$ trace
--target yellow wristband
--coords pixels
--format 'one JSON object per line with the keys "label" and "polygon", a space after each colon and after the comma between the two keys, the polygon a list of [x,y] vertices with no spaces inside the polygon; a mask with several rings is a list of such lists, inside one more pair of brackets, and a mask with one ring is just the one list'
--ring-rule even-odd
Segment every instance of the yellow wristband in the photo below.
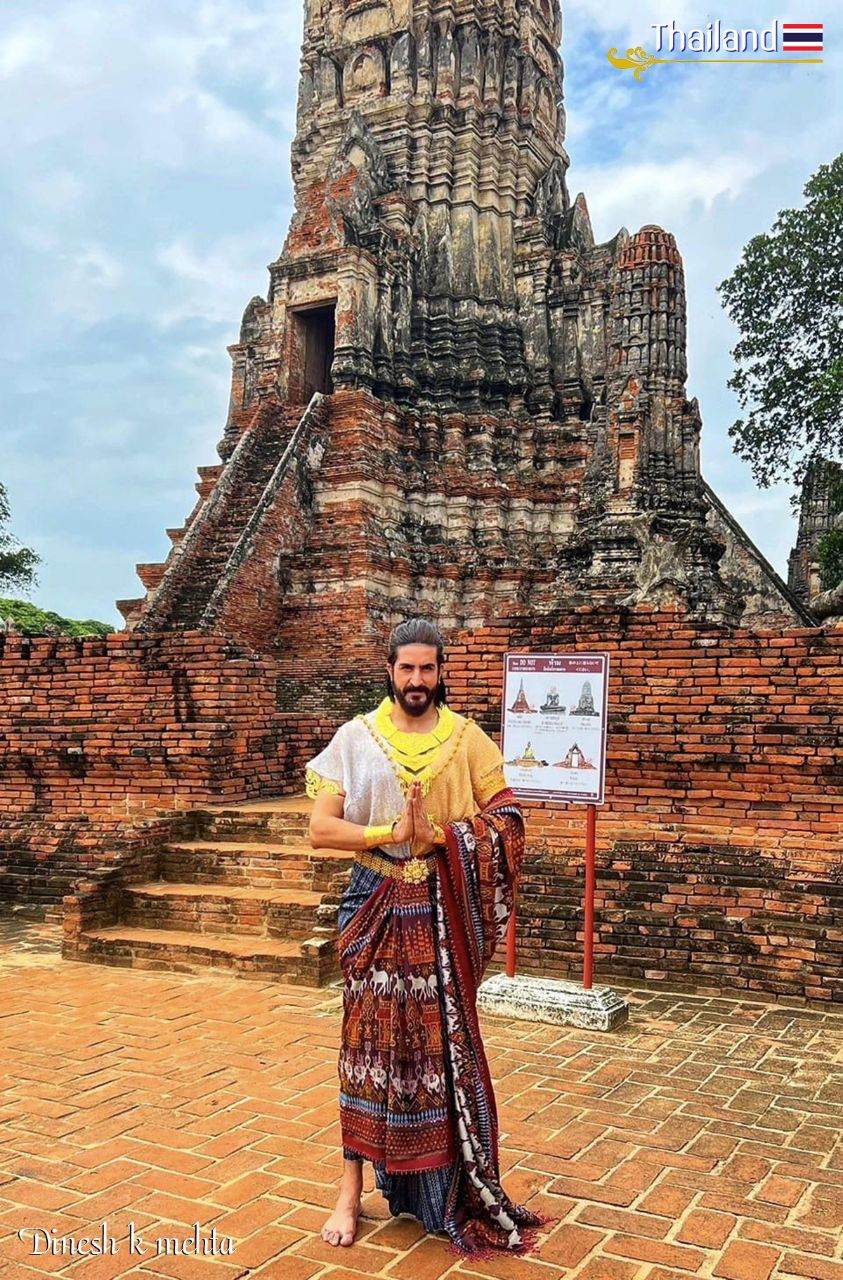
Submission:
{"label": "yellow wristband", "polygon": [[393,823],[374,826],[367,826],[364,831],[365,848],[368,849],[385,844],[394,844],[393,833],[394,821]]}

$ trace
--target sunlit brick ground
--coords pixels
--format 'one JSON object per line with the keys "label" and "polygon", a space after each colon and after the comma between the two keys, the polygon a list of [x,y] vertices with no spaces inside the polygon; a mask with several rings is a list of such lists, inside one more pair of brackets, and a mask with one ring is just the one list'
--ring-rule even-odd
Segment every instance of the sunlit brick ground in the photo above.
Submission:
{"label": "sunlit brick ground", "polygon": [[[470,1264],[453,1256],[444,1237],[426,1237],[413,1218],[391,1219],[377,1191],[367,1193],[357,1242],[350,1249],[332,1248],[318,1238],[338,1174],[335,1070],[339,1020],[338,989],[313,991],[210,974],[204,977],[103,968],[61,961],[53,926],[0,923],[0,1129],[0,1275],[5,1280],[48,1273],[100,1280],[126,1275],[350,1280],[359,1276],[417,1280],[468,1274],[541,1280],[669,1280],[690,1275],[745,1280],[782,1276],[843,1280],[843,1018],[820,1009],[629,988],[631,1024],[610,1035],[489,1018],[484,1023],[502,1121],[504,1182],[509,1192],[560,1217],[537,1258]],[[143,1240],[191,1236],[197,1222],[202,1240],[233,1238],[234,1255],[199,1258],[127,1254],[129,1222]],[[42,1227],[56,1239],[99,1235],[104,1221],[119,1250],[107,1257],[33,1256],[31,1238],[18,1240],[19,1227]]]}

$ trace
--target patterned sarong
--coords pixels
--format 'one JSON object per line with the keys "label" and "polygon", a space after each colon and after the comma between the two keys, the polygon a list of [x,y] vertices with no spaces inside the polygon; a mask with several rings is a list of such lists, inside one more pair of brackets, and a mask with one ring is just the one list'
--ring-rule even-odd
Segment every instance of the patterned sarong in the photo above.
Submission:
{"label": "patterned sarong", "polygon": [[489,1257],[499,1250],[522,1254],[534,1251],[538,1228],[552,1220],[513,1202],[500,1185],[496,1104],[476,1011],[477,987],[507,926],[524,847],[523,818],[509,789],[493,797],[481,815],[446,827],[447,848],[438,852],[434,872],[421,884],[396,880],[356,864],[340,909],[339,955],[344,979],[342,1039],[339,1061],[341,1130],[344,1153],[372,1159],[378,1188],[385,1193],[392,1213],[414,1213],[429,1231],[446,1230],[455,1253]]}

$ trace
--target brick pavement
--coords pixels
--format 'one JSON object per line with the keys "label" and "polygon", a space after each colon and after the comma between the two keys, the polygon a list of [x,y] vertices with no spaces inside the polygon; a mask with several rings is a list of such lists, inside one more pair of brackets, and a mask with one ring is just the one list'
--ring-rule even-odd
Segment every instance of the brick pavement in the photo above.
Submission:
{"label": "brick pavement", "polygon": [[[536,1258],[470,1263],[451,1254],[444,1237],[428,1237],[412,1218],[391,1219],[366,1167],[366,1196],[357,1243],[346,1251],[323,1244],[318,1234],[337,1179],[336,1057],[340,1001],[338,989],[311,990],[214,974],[198,976],[101,968],[61,960],[55,926],[0,922],[0,1278],[14,1280],[46,1274],[96,1280],[132,1275],[176,1278],[257,1276],[282,1280],[424,1280],[473,1275],[512,1280],[679,1280],[694,1275],[719,1280],[843,1280],[843,1018],[823,1008],[703,996],[630,986],[631,1020],[621,1032],[605,1035],[486,1017],[484,1024],[501,1114],[503,1179],[509,1192],[560,1217]],[[104,1221],[119,1246],[111,1256],[32,1255],[31,1237],[20,1242],[18,1228],[40,1226],[56,1240],[97,1236]],[[130,1223],[143,1241],[192,1236],[196,1222],[201,1241],[232,1239],[234,1254],[198,1257],[128,1253]]]}

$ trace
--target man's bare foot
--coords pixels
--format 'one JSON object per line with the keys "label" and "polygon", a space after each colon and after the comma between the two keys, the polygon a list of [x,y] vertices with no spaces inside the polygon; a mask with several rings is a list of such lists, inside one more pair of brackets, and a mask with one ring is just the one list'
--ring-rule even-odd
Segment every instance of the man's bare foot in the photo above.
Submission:
{"label": "man's bare foot", "polygon": [[340,1192],[335,1209],[323,1226],[321,1233],[322,1239],[333,1245],[349,1246],[354,1242],[361,1203],[360,1193],[343,1187]]}

